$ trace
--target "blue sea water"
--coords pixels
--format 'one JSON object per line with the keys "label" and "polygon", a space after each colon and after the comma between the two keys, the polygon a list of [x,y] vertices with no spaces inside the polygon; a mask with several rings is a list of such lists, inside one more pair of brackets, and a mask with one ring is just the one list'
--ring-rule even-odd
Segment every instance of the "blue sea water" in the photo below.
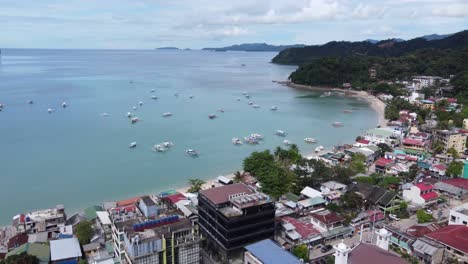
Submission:
{"label": "blue sea water", "polygon": [[[311,153],[318,144],[328,147],[353,141],[356,136],[377,123],[377,114],[364,102],[342,96],[320,97],[318,92],[296,90],[271,82],[285,79],[295,67],[269,63],[275,53],[179,51],[91,50],[11,50],[2,50],[0,69],[0,103],[6,105],[0,113],[0,225],[9,223],[13,215],[31,210],[51,207],[63,203],[69,213],[102,201],[126,198],[145,193],[152,193],[185,185],[190,178],[210,179],[222,174],[231,173],[241,168],[243,158],[257,150],[271,149],[282,144],[283,138],[273,135],[278,128],[289,133],[285,138],[299,145],[302,152]],[[259,145],[234,146],[231,142],[232,137],[242,138],[252,133],[261,133],[266,139]],[[176,145],[165,153],[154,153],[151,148],[154,144],[170,140]],[[184,151],[192,147],[200,152],[199,158],[188,157]],[[132,125],[126,112],[133,112],[141,121]],[[316,145],[308,145],[302,140],[306,137],[314,137],[320,142]],[[345,127],[335,128],[330,125],[335,121],[341,121]],[[248,105],[249,100],[262,107],[256,110]],[[351,114],[344,114],[343,110],[352,108],[359,109]],[[173,112],[173,117],[163,118],[163,112]],[[212,120],[207,117],[213,112],[220,117]],[[137,148],[129,149],[129,143],[137,141]],[[245,91],[252,97],[248,100],[241,94]],[[279,111],[270,111],[270,106],[277,106]],[[60,107],[63,101],[67,101],[68,108]],[[223,108],[225,113],[215,113],[218,108]],[[48,107],[56,110],[52,114],[47,112]],[[34,100],[34,104],[28,104],[27,100]],[[139,101],[145,102],[142,106],[138,106]],[[154,94],[158,100],[150,99]]]}

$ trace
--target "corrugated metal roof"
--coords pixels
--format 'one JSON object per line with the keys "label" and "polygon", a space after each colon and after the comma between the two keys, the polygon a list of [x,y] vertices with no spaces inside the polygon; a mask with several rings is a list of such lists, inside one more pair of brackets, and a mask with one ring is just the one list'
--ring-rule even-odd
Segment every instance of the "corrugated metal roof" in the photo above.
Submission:
{"label": "corrugated metal roof", "polygon": [[111,220],[110,220],[108,212],[104,211],[97,211],[96,213],[101,223],[105,225],[109,225],[111,224]]}
{"label": "corrugated metal roof", "polygon": [[278,244],[274,243],[271,239],[266,239],[250,245],[245,247],[250,253],[265,264],[297,264],[302,262],[298,259],[293,255],[289,252],[281,248]]}
{"label": "corrugated metal roof", "polygon": [[318,197],[322,197],[322,196],[321,192],[314,189],[310,187],[306,186],[301,192],[301,194],[302,194],[310,198]]}
{"label": "corrugated metal roof", "polygon": [[412,245],[414,250],[419,252],[423,254],[433,255],[437,252],[438,248],[431,245],[425,242],[420,239],[418,239]]}
{"label": "corrugated metal roof", "polygon": [[68,259],[73,258],[77,258],[82,256],[81,251],[80,245],[78,241],[78,239],[73,237],[73,238],[62,239],[58,240],[54,240],[50,241],[50,243],[51,261],[55,261]]}

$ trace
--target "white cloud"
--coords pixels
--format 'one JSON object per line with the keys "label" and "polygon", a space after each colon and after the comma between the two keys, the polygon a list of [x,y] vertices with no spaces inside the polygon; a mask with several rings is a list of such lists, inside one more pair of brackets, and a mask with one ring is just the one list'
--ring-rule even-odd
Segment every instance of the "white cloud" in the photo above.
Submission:
{"label": "white cloud", "polygon": [[468,17],[468,3],[463,3],[465,4],[450,4],[446,6],[440,7],[433,9],[432,14],[436,16],[449,17]]}

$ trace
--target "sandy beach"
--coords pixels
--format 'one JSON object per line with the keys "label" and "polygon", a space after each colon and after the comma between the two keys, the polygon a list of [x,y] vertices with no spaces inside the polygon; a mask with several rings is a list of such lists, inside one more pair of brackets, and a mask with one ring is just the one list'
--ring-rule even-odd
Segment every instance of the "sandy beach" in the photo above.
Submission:
{"label": "sandy beach", "polygon": [[328,87],[323,87],[311,86],[307,85],[295,84],[289,81],[278,81],[278,83],[291,88],[315,91],[332,91],[344,93],[346,96],[358,98],[367,101],[370,105],[370,107],[374,109],[378,114],[378,121],[377,126],[385,127],[389,121],[385,119],[384,113],[386,104],[376,97],[370,94],[365,91],[356,91],[347,89]]}

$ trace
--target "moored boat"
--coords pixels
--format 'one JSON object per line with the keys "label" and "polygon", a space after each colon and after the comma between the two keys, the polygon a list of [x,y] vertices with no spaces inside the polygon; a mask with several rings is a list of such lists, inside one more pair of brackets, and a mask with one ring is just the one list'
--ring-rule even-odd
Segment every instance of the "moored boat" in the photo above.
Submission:
{"label": "moored boat", "polygon": [[138,122],[139,120],[139,118],[138,117],[134,117],[131,119],[131,123],[133,124]]}
{"label": "moored boat", "polygon": [[162,116],[164,117],[168,117],[172,116],[172,113],[168,112],[165,112],[165,114],[164,112]]}
{"label": "moored boat", "polygon": [[168,149],[167,148],[160,144],[157,144],[153,146],[153,150],[157,152],[164,152]]}
{"label": "moored boat", "polygon": [[243,144],[241,140],[238,138],[234,138],[236,137],[232,138],[232,143],[235,145],[242,145]]}
{"label": "moored boat", "polygon": [[163,146],[166,148],[170,148],[175,145],[174,144],[173,142],[165,141],[167,142],[163,142],[162,145]]}
{"label": "moored boat", "polygon": [[277,106],[273,106],[269,109],[272,111],[274,111],[278,110],[278,107]]}
{"label": "moored boat", "polygon": [[192,157],[197,157],[199,154],[196,150],[192,149],[187,149],[186,152],[186,154]]}
{"label": "moored boat", "polygon": [[131,142],[129,146],[129,148],[135,148],[137,146],[137,142]]}
{"label": "moored boat", "polygon": [[288,140],[283,140],[283,144],[287,146],[291,145],[291,142]]}
{"label": "moored boat", "polygon": [[61,102],[63,103],[61,104],[63,108],[65,108],[69,105],[65,102]]}
{"label": "moored boat", "polygon": [[286,132],[282,130],[276,130],[275,133],[275,135],[283,137],[286,136]]}
{"label": "moored boat", "polygon": [[313,138],[308,137],[303,140],[307,143],[316,143],[317,141],[317,140]]}
{"label": "moored boat", "polygon": [[131,112],[127,112],[127,117],[130,118],[132,117],[132,113]]}
{"label": "moored boat", "polygon": [[209,119],[215,119],[217,116],[215,114],[211,114],[207,117],[209,117]]}
{"label": "moored boat", "polygon": [[260,105],[256,104],[253,104],[252,107],[255,108],[260,108]]}
{"label": "moored boat", "polygon": [[156,96],[152,96],[151,99],[156,100],[159,98]]}
{"label": "moored boat", "polygon": [[334,122],[333,121],[332,126],[337,127],[343,127],[343,124],[340,122]]}

